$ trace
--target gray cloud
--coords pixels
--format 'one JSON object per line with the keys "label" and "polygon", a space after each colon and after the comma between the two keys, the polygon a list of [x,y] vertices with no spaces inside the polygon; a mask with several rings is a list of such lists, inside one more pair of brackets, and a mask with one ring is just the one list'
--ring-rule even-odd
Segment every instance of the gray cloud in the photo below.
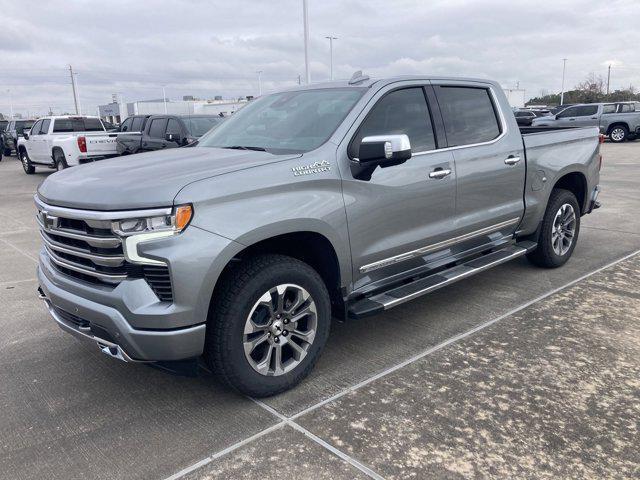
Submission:
{"label": "gray cloud", "polygon": [[[302,39],[301,0],[173,1],[111,2],[49,0],[32,7],[10,0],[0,0],[4,20],[0,35],[0,112],[8,113],[9,91],[17,112],[44,113],[50,107],[69,111],[73,106],[67,65],[71,63],[76,71],[83,110],[94,114],[96,104],[109,102],[112,93],[121,92],[127,100],[160,98],[163,84],[172,99],[188,94],[206,97],[221,95],[227,97],[257,93],[257,70],[262,70],[263,91],[292,86],[304,72]],[[560,89],[561,58],[568,57],[566,86],[571,87],[592,72],[605,75],[608,62],[614,62],[612,88],[640,85],[639,31],[640,3],[634,0],[560,0],[552,2],[478,0],[345,0],[309,0],[312,80],[321,81],[329,77],[327,34],[335,35],[334,76],[347,79],[357,68],[376,76],[418,73],[492,77],[508,87],[519,83],[531,95]]]}

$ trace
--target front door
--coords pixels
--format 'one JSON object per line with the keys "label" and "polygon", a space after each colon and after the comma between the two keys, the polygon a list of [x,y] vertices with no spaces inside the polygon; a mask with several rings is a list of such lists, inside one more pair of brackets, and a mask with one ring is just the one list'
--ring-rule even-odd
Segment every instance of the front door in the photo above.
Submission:
{"label": "front door", "polygon": [[[426,264],[425,256],[433,252],[427,248],[448,238],[454,213],[456,176],[452,153],[448,151],[438,151],[432,120],[433,116],[428,106],[424,86],[404,82],[381,89],[361,114],[338,150],[343,180],[343,189],[352,253],[354,284],[356,289],[375,281]],[[357,158],[360,142],[365,136],[407,134],[411,143],[412,157],[404,163],[384,168],[377,167],[369,177],[357,178],[351,168],[351,159]],[[430,176],[435,170],[442,173]]]}
{"label": "front door", "polygon": [[503,115],[496,95],[487,84],[452,84],[434,85],[443,120],[448,143],[454,155],[457,177],[457,189],[455,223],[455,236],[461,240],[456,248],[463,250],[508,237],[514,232],[524,211],[523,199],[526,168],[522,140],[516,123],[512,117],[507,118]]}
{"label": "front door", "polygon": [[148,151],[161,149],[166,147],[165,133],[167,122],[167,118],[154,118],[150,119],[150,123],[148,131],[148,134],[143,134],[142,145],[142,149]]}

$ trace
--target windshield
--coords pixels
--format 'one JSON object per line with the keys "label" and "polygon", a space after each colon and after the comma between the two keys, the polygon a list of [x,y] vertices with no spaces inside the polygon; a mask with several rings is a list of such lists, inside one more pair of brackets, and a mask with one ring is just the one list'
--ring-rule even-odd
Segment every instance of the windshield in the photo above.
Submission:
{"label": "windshield", "polygon": [[242,148],[265,150],[275,154],[284,153],[303,153],[314,149],[323,144],[336,129],[364,92],[365,88],[333,88],[329,89],[306,90],[278,93],[266,96],[253,101],[237,112],[220,126],[201,139],[199,143],[199,147]]}
{"label": "windshield", "polygon": [[190,117],[183,119],[186,126],[190,134],[194,137],[200,137],[217,125],[221,123],[225,119],[222,117]]}

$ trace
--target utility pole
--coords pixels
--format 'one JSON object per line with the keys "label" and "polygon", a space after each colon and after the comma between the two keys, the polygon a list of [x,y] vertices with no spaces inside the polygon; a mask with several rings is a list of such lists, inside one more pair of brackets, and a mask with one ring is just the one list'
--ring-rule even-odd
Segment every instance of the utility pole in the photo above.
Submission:
{"label": "utility pole", "polygon": [[333,40],[337,40],[338,38],[339,37],[327,36],[325,38],[329,39],[330,47],[330,80],[333,80]]}
{"label": "utility pole", "polygon": [[563,105],[564,94],[565,76],[566,66],[567,58],[564,58],[563,61],[562,83],[560,105]]}
{"label": "utility pole", "polygon": [[607,84],[607,91],[606,89],[607,96],[610,92],[610,86],[611,68],[611,63],[608,67]]}
{"label": "utility pole", "polygon": [[301,75],[298,75],[297,79],[298,81],[298,85],[301,85]]}
{"label": "utility pole", "polygon": [[72,90],[73,92],[74,102],[76,114],[79,114],[78,105],[78,101],[76,93],[76,88],[74,75],[73,70],[71,65],[69,65],[69,69],[71,80]]}
{"label": "utility pole", "polygon": [[10,108],[10,119],[12,120],[14,119],[14,115],[12,97],[11,90],[7,88],[7,92],[9,96]]}
{"label": "utility pole", "polygon": [[167,107],[166,94],[165,87],[163,84],[162,88],[163,94],[164,112],[165,114],[169,113],[167,111]]}
{"label": "utility pole", "polygon": [[303,13],[304,35],[304,43],[305,65],[305,75],[306,83],[309,84],[311,83],[310,71],[309,66],[309,54],[308,49],[309,37],[308,14],[308,0],[303,0]]}
{"label": "utility pole", "polygon": [[263,95],[262,94],[262,90],[261,77],[263,71],[261,70],[256,72],[258,75],[258,80],[259,92],[259,96]]}

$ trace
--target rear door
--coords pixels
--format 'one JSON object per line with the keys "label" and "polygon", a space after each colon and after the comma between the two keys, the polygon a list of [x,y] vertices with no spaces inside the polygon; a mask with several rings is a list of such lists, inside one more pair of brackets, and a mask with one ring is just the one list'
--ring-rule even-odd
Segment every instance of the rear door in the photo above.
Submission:
{"label": "rear door", "polygon": [[[515,122],[503,114],[497,93],[491,85],[482,84],[448,83],[433,83],[442,115],[448,145],[453,153],[457,178],[457,189],[454,228],[459,242],[458,247],[463,250],[507,237],[514,232],[524,211],[523,193],[526,172],[522,138]],[[505,98],[501,105],[507,105]]]}
{"label": "rear door", "polygon": [[[348,222],[356,289],[375,281],[425,265],[431,255],[442,248],[431,248],[448,239],[455,206],[455,181],[456,175],[451,151],[439,151],[434,125],[442,125],[436,107],[426,100],[428,85],[411,82],[403,82],[386,86],[376,93],[353,126],[338,150],[343,177],[343,191]],[[351,168],[351,164],[358,155],[361,140],[367,135],[407,134],[411,143],[412,157],[404,163],[384,168],[377,167],[370,173],[370,177],[359,177]],[[442,176],[429,174],[437,170],[445,172]]]}
{"label": "rear door", "polygon": [[574,126],[584,127],[593,126],[599,126],[599,121],[598,110],[603,107],[595,104],[593,105],[582,105],[577,107],[577,113],[574,122],[573,121]]}
{"label": "rear door", "polygon": [[165,134],[167,122],[167,117],[154,117],[149,120],[150,122],[146,135],[143,135],[142,144],[142,150],[158,150],[166,147]]}

